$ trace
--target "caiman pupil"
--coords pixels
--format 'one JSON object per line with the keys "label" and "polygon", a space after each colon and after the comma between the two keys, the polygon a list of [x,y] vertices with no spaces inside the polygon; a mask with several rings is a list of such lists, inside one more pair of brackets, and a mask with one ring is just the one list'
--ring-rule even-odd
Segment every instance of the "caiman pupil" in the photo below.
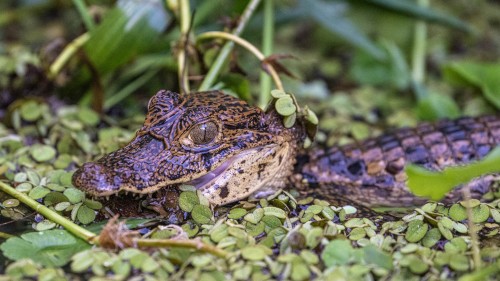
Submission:
{"label": "caiman pupil", "polygon": [[192,140],[194,144],[199,145],[203,145],[212,142],[216,137],[218,133],[218,129],[216,124],[213,122],[205,122],[207,123],[198,124],[194,126],[191,130],[189,134],[190,139]]}

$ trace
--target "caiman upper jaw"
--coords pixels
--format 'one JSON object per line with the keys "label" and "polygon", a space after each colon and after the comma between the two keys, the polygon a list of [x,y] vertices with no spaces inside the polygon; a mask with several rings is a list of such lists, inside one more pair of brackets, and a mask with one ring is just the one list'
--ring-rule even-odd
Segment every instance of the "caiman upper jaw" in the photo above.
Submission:
{"label": "caiman upper jaw", "polygon": [[79,188],[92,195],[103,196],[110,195],[116,193],[120,188],[122,181],[120,177],[118,176],[111,178],[110,174],[106,172],[105,168],[99,164],[94,162],[90,162],[84,164],[81,168],[76,171],[72,179],[73,185]]}

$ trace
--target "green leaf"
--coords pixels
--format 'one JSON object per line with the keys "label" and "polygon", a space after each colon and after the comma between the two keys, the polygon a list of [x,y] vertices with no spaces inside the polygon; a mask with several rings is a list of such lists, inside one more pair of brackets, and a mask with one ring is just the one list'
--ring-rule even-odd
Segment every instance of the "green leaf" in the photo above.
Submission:
{"label": "green leaf", "polygon": [[351,260],[354,251],[349,240],[334,240],[329,242],[329,243],[324,249],[321,255],[322,260],[327,267],[331,267],[335,265],[346,265]]}
{"label": "green leaf", "polygon": [[428,197],[435,201],[439,200],[455,187],[459,185],[467,182],[479,176],[486,174],[500,171],[500,148],[496,148],[491,152],[482,160],[465,166],[450,167],[438,172],[426,170],[427,169],[414,165],[409,165],[405,168],[408,179],[408,186],[411,192],[418,196]]}
{"label": "green leaf", "polygon": [[112,71],[121,65],[129,61],[138,54],[143,53],[146,49],[151,47],[158,36],[166,26],[170,18],[163,7],[160,1],[148,1],[143,3],[134,1],[123,0],[118,2],[117,7],[107,13],[101,24],[90,32],[90,38],[84,47],[87,56],[97,70],[102,74]]}
{"label": "green leaf", "polygon": [[453,119],[459,117],[460,113],[460,109],[454,100],[448,96],[436,93],[428,93],[424,98],[419,100],[416,108],[419,118],[425,120],[435,120],[447,118]]}
{"label": "green leaf", "polygon": [[54,158],[56,154],[56,150],[52,147],[48,145],[44,145],[36,144],[37,145],[33,145],[30,149],[30,153],[34,160],[38,162],[43,162],[48,161]]}
{"label": "green leaf", "polygon": [[445,25],[455,28],[470,32],[472,28],[464,22],[458,18],[424,7],[420,5],[415,1],[393,0],[364,0],[363,2],[375,5],[395,12],[399,14],[402,14],[414,17],[430,22],[434,22]]}
{"label": "green leaf", "polygon": [[498,75],[500,72],[500,63],[485,63],[462,61],[460,62],[454,62],[445,66],[444,71],[445,78],[449,81],[457,83],[461,85],[467,85],[480,88],[484,96],[494,105],[500,110],[500,79],[498,79]]}
{"label": "green leaf", "polygon": [[299,10],[304,11],[307,15],[310,18],[326,29],[347,41],[353,45],[363,50],[378,59],[383,59],[385,55],[372,41],[361,32],[355,26],[346,15],[347,7],[345,3],[331,2],[315,0],[317,1],[298,1]]}
{"label": "green leaf", "polygon": [[393,263],[392,256],[384,252],[380,249],[378,248],[374,245],[369,245],[363,248],[365,262],[369,264],[374,264],[385,269],[390,270],[393,268]]}
{"label": "green leaf", "polygon": [[287,116],[291,115],[296,112],[296,107],[291,97],[289,96],[278,98],[275,104],[276,111],[281,115],[283,116]]}
{"label": "green leaf", "polygon": [[209,207],[208,206],[200,205],[195,205],[192,210],[192,214],[191,212],[192,217],[197,223],[202,224],[206,224],[210,222],[213,214]]}
{"label": "green leaf", "polygon": [[190,212],[193,210],[194,206],[199,204],[200,202],[198,197],[196,193],[191,191],[185,191],[180,194],[179,199],[179,205],[182,210],[186,212]]}
{"label": "green leaf", "polygon": [[35,121],[41,116],[42,112],[40,104],[33,100],[29,100],[22,104],[21,108],[20,109],[20,114],[23,119],[27,121]]}
{"label": "green leaf", "polygon": [[408,242],[410,242],[414,243],[419,241],[424,237],[428,230],[428,224],[427,224],[420,220],[413,220],[408,224],[408,228],[405,237]]}
{"label": "green leaf", "polygon": [[87,248],[91,247],[82,240],[76,238],[64,230],[49,230],[42,232],[33,232],[24,234],[19,237],[10,238],[0,245],[0,248],[5,256],[13,260],[18,260],[28,258],[45,266],[62,266],[69,262],[72,255]]}

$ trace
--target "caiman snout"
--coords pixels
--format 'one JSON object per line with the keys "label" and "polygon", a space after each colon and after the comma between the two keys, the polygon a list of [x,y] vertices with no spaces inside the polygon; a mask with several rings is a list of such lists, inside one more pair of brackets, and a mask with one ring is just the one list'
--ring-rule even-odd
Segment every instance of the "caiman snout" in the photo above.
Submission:
{"label": "caiman snout", "polygon": [[122,181],[120,177],[115,175],[113,178],[111,175],[112,173],[107,172],[105,168],[101,165],[97,163],[89,162],[91,163],[85,163],[81,168],[77,170],[73,176],[72,181],[74,186],[91,194],[100,196],[104,195],[108,195],[116,192],[120,187]]}

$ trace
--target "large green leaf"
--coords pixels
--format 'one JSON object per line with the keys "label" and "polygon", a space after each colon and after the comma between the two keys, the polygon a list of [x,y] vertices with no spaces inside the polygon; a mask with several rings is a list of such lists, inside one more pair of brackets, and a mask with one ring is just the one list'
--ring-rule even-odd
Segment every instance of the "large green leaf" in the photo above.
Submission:
{"label": "large green leaf", "polygon": [[5,256],[13,260],[18,260],[26,258],[32,259],[36,262],[46,266],[62,266],[66,264],[74,254],[87,248],[91,248],[89,244],[82,240],[74,237],[68,232],[64,230],[47,230],[49,231],[27,233],[17,237],[10,238],[0,245],[0,248]]}
{"label": "large green leaf", "polygon": [[379,7],[398,13],[414,17],[430,22],[434,22],[440,24],[445,25],[465,31],[471,32],[471,27],[464,22],[457,18],[440,12],[432,9],[420,6],[416,1],[400,0],[349,0],[349,2],[360,2],[378,6]]}
{"label": "large green leaf", "polygon": [[103,21],[98,27],[91,31],[91,37],[84,47],[87,56],[99,73],[103,74],[111,71],[152,47],[153,44],[165,27],[170,19],[160,0],[144,1],[122,0],[118,2],[116,7],[106,14]]}
{"label": "large green leaf", "polygon": [[451,63],[445,66],[444,71],[445,77],[448,81],[473,86],[480,88],[484,96],[494,105],[500,110],[500,81],[499,77],[500,69],[500,63],[487,63],[464,61]]}
{"label": "large green leaf", "polygon": [[459,185],[467,182],[479,176],[486,174],[500,171],[500,147],[497,147],[482,160],[465,166],[450,167],[438,172],[426,170],[427,169],[414,165],[410,165],[406,167],[406,172],[408,176],[408,186],[411,192],[419,196],[427,197],[433,200],[439,200],[455,187]]}

